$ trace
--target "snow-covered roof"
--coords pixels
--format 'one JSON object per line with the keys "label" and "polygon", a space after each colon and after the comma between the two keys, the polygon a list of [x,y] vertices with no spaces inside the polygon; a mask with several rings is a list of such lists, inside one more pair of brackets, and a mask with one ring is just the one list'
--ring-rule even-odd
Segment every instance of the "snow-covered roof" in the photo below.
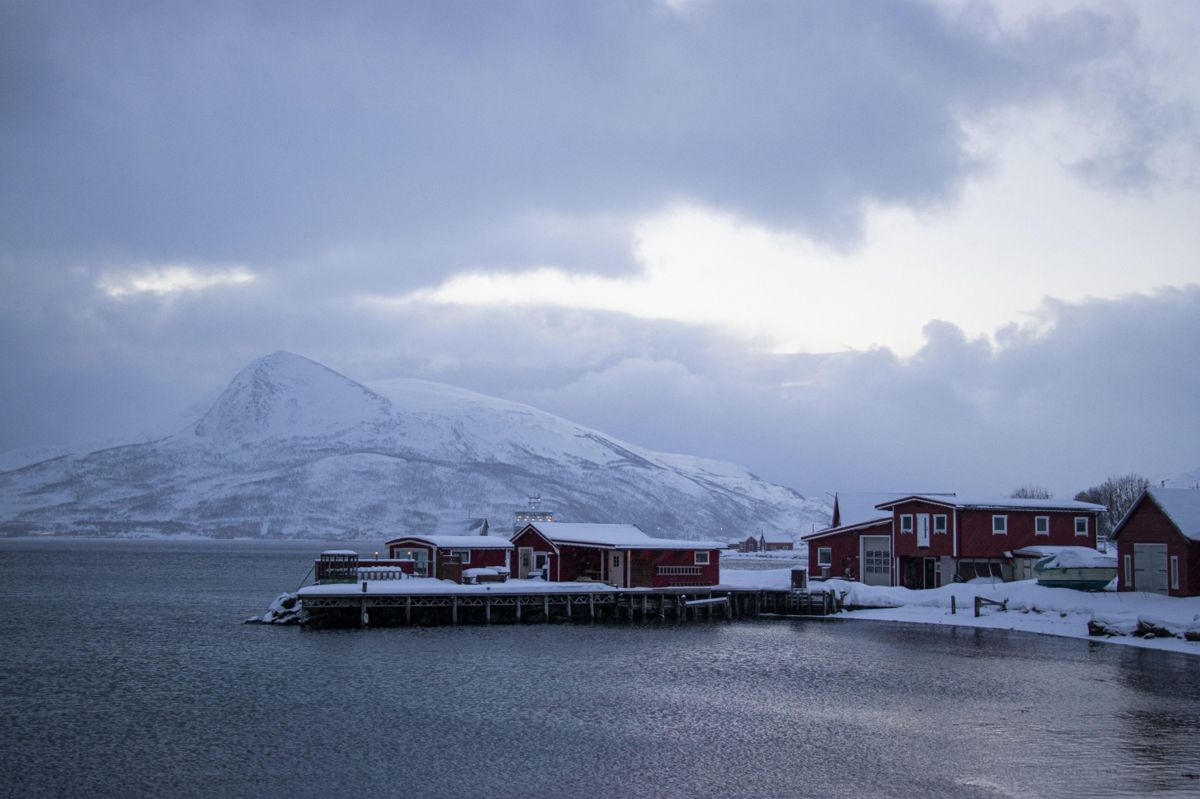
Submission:
{"label": "snow-covered roof", "polygon": [[341,556],[357,556],[357,552],[354,550],[326,550],[321,553],[322,555]]}
{"label": "snow-covered roof", "polygon": [[835,496],[835,518],[831,520],[831,526],[846,527],[890,516],[890,511],[880,510],[877,506],[896,499],[912,496],[912,493],[884,492],[837,492]]}
{"label": "snow-covered roof", "polygon": [[1184,536],[1192,540],[1200,541],[1200,490],[1185,488],[1163,488],[1151,487],[1146,492],[1150,497],[1175,525]]}
{"label": "snow-covered roof", "polygon": [[403,535],[387,542],[388,547],[404,541],[416,541],[426,543],[438,548],[467,549],[513,549],[512,541],[500,536],[460,535],[414,535]]}
{"label": "snow-covered roof", "polygon": [[958,509],[1036,510],[1056,510],[1102,512],[1107,509],[1102,505],[1072,500],[1003,498],[939,494],[916,494],[891,499],[879,504],[886,509],[905,501],[916,500]]}
{"label": "snow-covered roof", "polygon": [[531,522],[529,526],[533,527],[553,543],[588,544],[609,548],[672,549],[704,550],[726,548],[722,542],[655,538],[649,536],[633,524],[568,523],[556,522]]}
{"label": "snow-covered roof", "polygon": [[831,536],[861,532],[882,525],[888,525],[889,530],[893,518],[889,514],[883,516],[863,521],[856,524],[827,528],[802,536],[802,541],[809,541]]}

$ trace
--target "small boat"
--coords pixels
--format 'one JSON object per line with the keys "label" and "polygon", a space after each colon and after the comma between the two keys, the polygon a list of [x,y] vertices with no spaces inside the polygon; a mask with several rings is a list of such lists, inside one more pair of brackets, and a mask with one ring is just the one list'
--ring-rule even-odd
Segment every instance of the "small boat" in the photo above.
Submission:
{"label": "small boat", "polygon": [[1086,547],[1063,547],[1058,551],[1042,558],[1033,565],[1033,571],[1037,578],[1038,585],[1049,587],[1060,587],[1086,591],[1103,591],[1117,576],[1117,560],[1115,556]]}

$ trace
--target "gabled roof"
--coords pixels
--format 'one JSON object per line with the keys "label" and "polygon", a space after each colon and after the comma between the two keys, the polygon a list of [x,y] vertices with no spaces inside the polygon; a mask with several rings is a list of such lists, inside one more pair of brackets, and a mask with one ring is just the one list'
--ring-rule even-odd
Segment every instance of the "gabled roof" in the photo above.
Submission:
{"label": "gabled roof", "polygon": [[1118,536],[1135,510],[1147,499],[1155,503],[1159,508],[1187,539],[1200,541],[1200,490],[1189,488],[1162,488],[1148,487],[1117,525],[1112,534],[1113,539]]}
{"label": "gabled roof", "polygon": [[809,541],[837,535],[861,532],[877,526],[885,526],[890,530],[893,517],[889,514],[878,518],[865,520],[857,524],[845,525],[838,527],[831,527],[802,536],[801,541]]}
{"label": "gabled roof", "polygon": [[[842,527],[856,525],[867,521],[890,516],[890,511],[879,510],[878,506],[893,500],[913,496],[913,493],[887,492],[836,492],[831,527]],[[952,494],[928,493],[921,496],[939,496],[952,497]]]}
{"label": "gabled roof", "polygon": [[532,527],[553,543],[589,545],[605,548],[670,549],[703,550],[725,548],[726,544],[715,541],[700,541],[654,538],[647,535],[634,525],[626,524],[565,523],[559,522],[530,522],[526,527]]}
{"label": "gabled roof", "polygon": [[409,534],[387,541],[385,546],[389,546],[405,541],[413,541],[422,542],[438,548],[469,549],[513,549],[513,544],[509,539],[499,536],[463,535],[429,535]]}
{"label": "gabled roof", "polygon": [[899,504],[910,501],[918,501],[955,509],[1031,510],[1058,510],[1088,512],[1103,512],[1107,508],[1097,504],[1072,500],[1000,498],[941,494],[916,494],[897,498],[881,503],[876,507],[889,510]]}

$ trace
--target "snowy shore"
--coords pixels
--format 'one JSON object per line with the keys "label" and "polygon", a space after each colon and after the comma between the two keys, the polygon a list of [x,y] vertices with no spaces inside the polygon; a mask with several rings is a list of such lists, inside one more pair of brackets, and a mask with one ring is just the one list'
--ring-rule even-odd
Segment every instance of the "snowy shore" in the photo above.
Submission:
{"label": "snowy shore", "polygon": [[[927,590],[870,586],[843,580],[830,580],[810,586],[837,592],[846,605],[857,609],[840,614],[838,618],[895,621],[1021,631],[1080,638],[1200,655],[1200,642],[1176,637],[1190,633],[1200,637],[1200,597],[1179,598],[1138,592],[1089,592],[1039,586],[1035,581],[955,584]],[[741,570],[729,568],[722,570],[722,586],[779,590],[790,585],[790,569]],[[975,596],[999,602],[1007,600],[1007,610],[986,606],[978,619],[972,614]],[[1088,625],[1092,620],[1121,635],[1091,636]],[[1137,636],[1137,631],[1152,628],[1160,631],[1151,637]],[[954,615],[950,610],[952,595],[958,610]]]}

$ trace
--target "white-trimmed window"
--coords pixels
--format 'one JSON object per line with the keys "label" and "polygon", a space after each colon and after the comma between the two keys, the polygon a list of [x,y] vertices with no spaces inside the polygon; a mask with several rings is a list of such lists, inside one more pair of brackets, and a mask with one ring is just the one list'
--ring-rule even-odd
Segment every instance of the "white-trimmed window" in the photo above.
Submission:
{"label": "white-trimmed window", "polygon": [[900,532],[903,534],[912,534],[914,530],[914,518],[912,514],[902,514],[900,517]]}
{"label": "white-trimmed window", "polygon": [[996,535],[1007,535],[1007,515],[998,514],[992,516],[992,532]]}
{"label": "white-trimmed window", "polygon": [[1042,536],[1048,536],[1050,533],[1050,516],[1037,516],[1035,519],[1035,535]]}
{"label": "white-trimmed window", "polygon": [[451,550],[449,554],[452,556],[457,556],[461,564],[469,564],[471,557],[471,550]]}
{"label": "white-trimmed window", "polygon": [[933,532],[936,534],[946,534],[948,529],[947,518],[946,514],[935,514],[933,517]]}
{"label": "white-trimmed window", "polygon": [[1171,590],[1179,590],[1179,556],[1170,556],[1169,561],[1169,568],[1170,586]]}
{"label": "white-trimmed window", "polygon": [[695,565],[709,565],[710,561],[710,552],[706,551],[695,551],[694,556],[694,561]]}
{"label": "white-trimmed window", "polygon": [[831,567],[832,563],[832,547],[819,547],[817,551],[817,562],[819,567]]}
{"label": "white-trimmed window", "polygon": [[1131,589],[1134,587],[1132,558],[1128,553],[1123,556],[1123,566],[1124,574],[1123,587],[1127,589]]}
{"label": "white-trimmed window", "polygon": [[1088,527],[1088,517],[1075,517],[1074,521],[1075,533],[1076,536],[1086,536],[1089,534]]}

